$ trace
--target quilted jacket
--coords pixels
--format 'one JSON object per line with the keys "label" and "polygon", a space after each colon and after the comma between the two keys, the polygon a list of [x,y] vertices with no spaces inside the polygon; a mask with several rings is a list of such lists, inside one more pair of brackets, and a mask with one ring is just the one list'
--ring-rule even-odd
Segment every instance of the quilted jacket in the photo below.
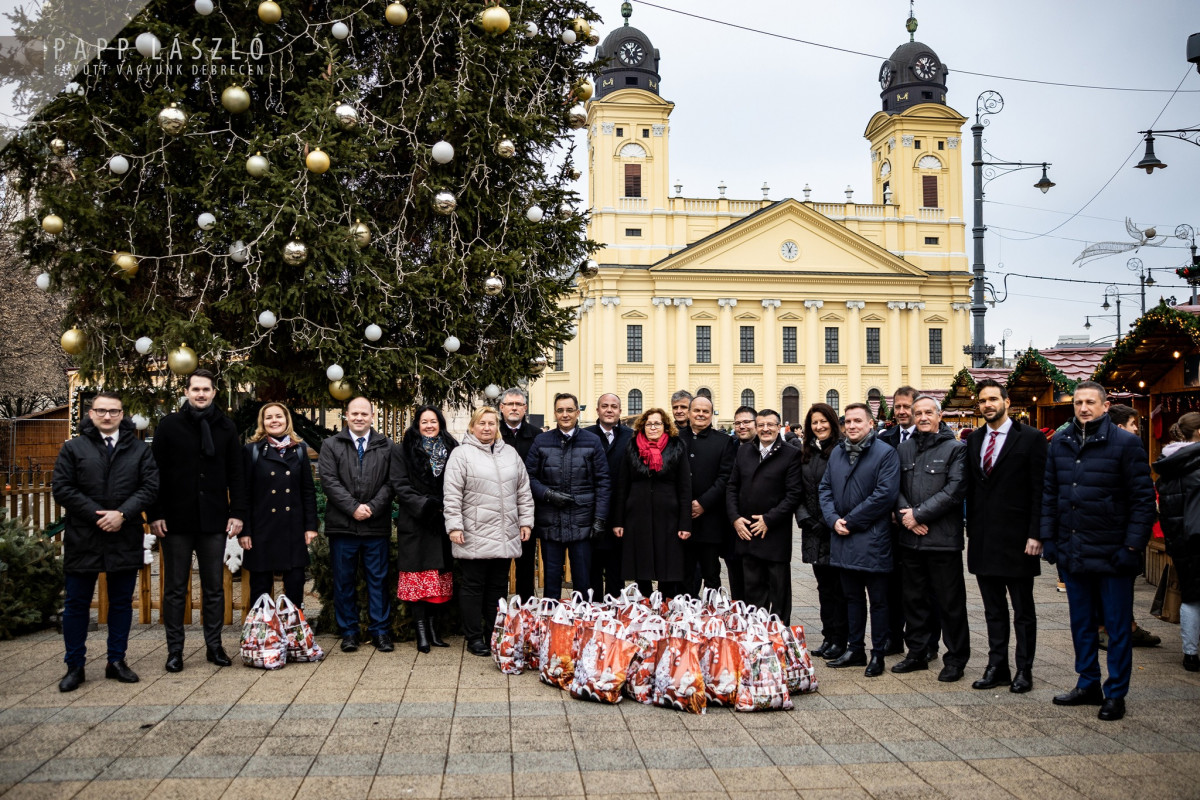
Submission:
{"label": "quilted jacket", "polygon": [[527,472],[516,450],[499,438],[489,446],[484,444],[468,432],[460,445],[450,453],[444,473],[443,513],[446,531],[462,530],[464,534],[464,545],[452,544],[454,558],[469,559],[512,558],[521,556],[520,526],[532,527],[534,520],[534,504]]}

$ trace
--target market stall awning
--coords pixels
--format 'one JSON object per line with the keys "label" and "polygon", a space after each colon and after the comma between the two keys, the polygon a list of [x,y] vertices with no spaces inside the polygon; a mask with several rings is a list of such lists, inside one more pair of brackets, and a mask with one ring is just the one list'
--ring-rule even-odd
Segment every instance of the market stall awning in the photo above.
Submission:
{"label": "market stall awning", "polygon": [[1122,341],[1106,353],[1094,372],[1094,379],[1116,391],[1140,391],[1160,381],[1184,358],[1200,353],[1200,306],[1171,306],[1161,303],[1141,317]]}
{"label": "market stall awning", "polygon": [[1090,378],[1103,357],[1109,351],[1107,347],[1061,347],[1040,351],[1035,348],[1028,349],[1019,357],[1006,382],[1006,387],[1014,405],[1035,405],[1039,399],[1048,400],[1047,393],[1070,394],[1077,383]]}
{"label": "market stall awning", "polygon": [[967,367],[959,371],[954,377],[943,401],[943,409],[948,410],[976,410],[976,402],[975,397],[977,384],[984,379],[994,379],[1002,385],[1006,385],[1009,375],[1009,370],[1002,368],[975,368]]}

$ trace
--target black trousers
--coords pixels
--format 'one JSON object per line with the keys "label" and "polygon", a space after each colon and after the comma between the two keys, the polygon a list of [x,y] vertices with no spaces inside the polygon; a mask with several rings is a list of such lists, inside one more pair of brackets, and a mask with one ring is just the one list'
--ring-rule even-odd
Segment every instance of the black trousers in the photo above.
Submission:
{"label": "black trousers", "polygon": [[[889,626],[893,636],[898,642],[903,640],[906,627],[903,599],[903,582],[900,572],[898,559],[894,570],[888,574],[887,589],[889,616]],[[893,538],[892,549],[893,555],[898,554],[899,546],[895,538]]]}
{"label": "black trousers", "polygon": [[[693,595],[699,596],[702,584],[705,588],[719,589],[722,585],[720,553],[722,546],[718,544],[713,544],[696,542],[690,546],[693,554],[694,569],[691,573],[694,577],[694,583],[690,590]],[[685,542],[685,547],[690,543]]]}
{"label": "black trousers", "polygon": [[165,575],[161,615],[165,629],[168,652],[182,651],[184,644],[184,613],[185,599],[190,590],[189,572],[194,551],[196,557],[202,594],[201,612],[206,646],[212,648],[221,646],[224,609],[224,593],[222,575],[226,536],[225,532],[203,532],[171,530],[161,541],[163,568]]}
{"label": "black trousers", "polygon": [[890,573],[878,573],[842,568],[840,572],[847,608],[848,634],[847,649],[862,653],[865,649],[865,638],[869,598],[872,641],[872,655],[882,657],[890,635],[888,596],[888,582]]}
{"label": "black trousers", "polygon": [[784,623],[790,625],[791,595],[790,563],[769,561],[750,555],[742,555],[742,563],[745,586],[746,602],[769,610],[780,617]]}
{"label": "black trousers", "polygon": [[622,540],[612,537],[613,541],[601,549],[593,544],[590,581],[591,587],[597,600],[602,599],[607,593],[615,596],[619,595],[625,584],[622,574]]}
{"label": "black trousers", "polygon": [[725,562],[728,575],[729,587],[729,593],[732,600],[745,600],[745,586],[744,573],[741,556],[732,555],[726,555],[722,557]]}
{"label": "black trousers", "polygon": [[499,558],[491,559],[462,559],[457,560],[461,570],[461,580],[458,587],[458,593],[464,634],[468,642],[479,640],[489,643],[494,625],[499,601],[507,592],[510,559]]}
{"label": "black trousers", "polygon": [[1009,667],[1008,654],[1010,624],[1009,611],[1009,599],[1012,606],[1012,627],[1015,632],[1016,644],[1015,660],[1016,670],[1031,669],[1036,648],[1037,623],[1033,592],[1034,576],[1005,577],[976,575],[983,604],[988,635],[989,649],[988,667]]}
{"label": "black trousers", "polygon": [[522,542],[522,555],[514,560],[516,565],[515,576],[515,592],[524,600],[535,595],[536,557],[537,539],[531,535],[527,541]]}
{"label": "black trousers", "polygon": [[[301,566],[282,571],[283,593],[297,606],[302,608],[303,604],[305,581],[305,567]],[[252,602],[264,593],[270,595],[274,598],[274,571],[249,571],[249,589]]]}
{"label": "black trousers", "polygon": [[931,647],[936,647],[933,617],[935,606],[939,614],[943,639],[946,645],[943,663],[963,668],[969,660],[970,650],[962,556],[961,551],[931,551],[900,547],[898,551],[903,583],[906,626],[905,640],[909,656],[923,660]]}
{"label": "black trousers", "polygon": [[826,641],[845,646],[848,640],[848,623],[846,597],[841,580],[841,568],[828,565],[813,564],[812,568],[817,582],[820,615],[822,624],[822,636]]}

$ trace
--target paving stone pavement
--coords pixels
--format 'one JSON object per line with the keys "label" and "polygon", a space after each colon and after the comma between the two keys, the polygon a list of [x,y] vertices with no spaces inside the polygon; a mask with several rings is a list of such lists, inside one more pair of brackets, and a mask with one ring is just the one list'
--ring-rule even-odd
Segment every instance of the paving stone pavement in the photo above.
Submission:
{"label": "paving stone pavement", "polygon": [[[581,702],[539,682],[535,675],[503,676],[489,661],[466,654],[457,636],[451,648],[420,656],[409,642],[386,655],[368,646],[351,655],[338,652],[334,637],[319,637],[330,654],[321,664],[293,664],[272,673],[239,666],[219,669],[206,662],[199,627],[189,629],[185,671],[175,675],[164,672],[165,648],[161,627],[135,626],[128,661],[143,679],[136,686],[103,680],[103,629],[90,635],[89,680],[74,694],[56,691],[63,670],[61,638],[52,630],[0,644],[0,795],[7,798],[77,798],[179,800],[192,798],[351,799],[487,797],[888,798],[1200,798],[1200,675],[1182,670],[1178,628],[1147,616],[1154,587],[1138,580],[1134,613],[1145,628],[1163,637],[1162,647],[1134,650],[1134,672],[1126,719],[1111,724],[1096,720],[1095,709],[1053,707],[1050,696],[1075,685],[1066,600],[1047,573],[1036,583],[1039,633],[1034,692],[1024,695],[970,689],[987,660],[982,606],[968,576],[973,657],[962,683],[937,683],[935,671],[866,679],[859,670],[818,670],[820,693],[797,698],[793,712],[742,714],[717,708],[700,717],[626,702],[613,707]],[[820,642],[815,583],[807,566],[793,568],[795,621],[811,626],[810,639]],[[239,630],[226,629],[226,649],[235,651]]]}

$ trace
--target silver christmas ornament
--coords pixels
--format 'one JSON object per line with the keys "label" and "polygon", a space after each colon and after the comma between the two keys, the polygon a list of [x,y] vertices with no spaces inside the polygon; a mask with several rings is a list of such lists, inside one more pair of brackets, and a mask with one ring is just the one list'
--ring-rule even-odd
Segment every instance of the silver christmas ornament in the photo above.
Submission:
{"label": "silver christmas ornament", "polygon": [[570,109],[568,116],[568,123],[572,129],[581,129],[586,125],[587,117],[587,112],[585,107],[581,104],[577,104]]}
{"label": "silver christmas ornament", "polygon": [[484,291],[487,296],[497,296],[503,291],[505,283],[502,277],[496,275],[492,275],[484,280]]}
{"label": "silver christmas ornament", "polygon": [[503,158],[510,158],[514,156],[516,151],[514,143],[509,139],[506,138],[501,140],[496,144],[495,149],[496,154]]}
{"label": "silver christmas ornament", "polygon": [[598,263],[594,260],[588,259],[580,270],[582,276],[588,279],[594,278],[598,275],[599,269]]}
{"label": "silver christmas ornament", "polygon": [[351,130],[357,127],[359,123],[359,115],[356,109],[348,104],[344,103],[337,106],[334,111],[335,118],[339,127],[344,130]]}
{"label": "silver christmas ornament", "polygon": [[158,124],[163,131],[172,136],[176,136],[182,134],[186,128],[188,117],[187,113],[178,107],[177,103],[173,103],[161,110],[157,116],[157,120]]}
{"label": "silver christmas ornament", "polygon": [[547,357],[543,355],[539,355],[530,360],[528,367],[531,374],[536,376],[542,374],[547,367],[548,363]]}
{"label": "silver christmas ornament", "polygon": [[434,198],[434,207],[437,212],[443,215],[449,215],[453,213],[457,206],[457,201],[455,195],[448,191],[441,191],[436,194]]}
{"label": "silver christmas ornament", "polygon": [[294,266],[298,266],[304,264],[307,260],[309,254],[307,246],[302,242],[298,240],[291,240],[283,248],[282,253],[285,263]]}

